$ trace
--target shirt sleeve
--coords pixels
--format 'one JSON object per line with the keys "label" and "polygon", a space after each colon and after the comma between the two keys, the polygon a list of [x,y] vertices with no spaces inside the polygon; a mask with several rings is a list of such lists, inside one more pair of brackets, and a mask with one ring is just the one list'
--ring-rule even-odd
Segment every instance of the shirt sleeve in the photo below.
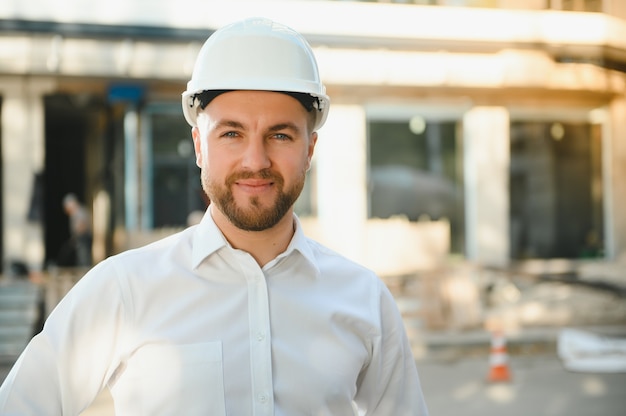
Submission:
{"label": "shirt sleeve", "polygon": [[373,416],[403,415],[410,416],[428,416],[428,411],[423,395],[415,362],[404,327],[401,316],[394,299],[382,282],[379,286],[379,290],[372,301],[374,313],[378,315],[380,326],[380,331],[373,343],[372,359],[361,375],[357,394],[355,400],[360,409],[365,411],[364,415]]}
{"label": "shirt sleeve", "polygon": [[0,415],[77,415],[87,407],[105,386],[119,364],[118,348],[125,311],[122,291],[111,263],[105,261],[96,266],[81,279],[62,300],[49,316],[42,331],[32,339],[18,359],[0,388]]}

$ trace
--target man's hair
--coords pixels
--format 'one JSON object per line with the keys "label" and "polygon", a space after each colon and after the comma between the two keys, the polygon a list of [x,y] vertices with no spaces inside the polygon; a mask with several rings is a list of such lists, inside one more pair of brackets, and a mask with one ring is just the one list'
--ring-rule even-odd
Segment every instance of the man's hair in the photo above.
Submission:
{"label": "man's hair", "polygon": [[197,99],[198,103],[197,111],[199,112],[205,109],[208,104],[219,95],[232,90],[206,90],[201,92],[197,93],[192,96],[193,104]]}

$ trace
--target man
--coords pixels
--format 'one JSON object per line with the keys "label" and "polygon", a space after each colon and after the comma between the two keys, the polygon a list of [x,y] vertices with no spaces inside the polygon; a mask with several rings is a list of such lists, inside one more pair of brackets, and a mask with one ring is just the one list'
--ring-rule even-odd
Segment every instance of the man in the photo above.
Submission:
{"label": "man", "polygon": [[[91,222],[91,217],[83,205],[78,200],[75,194],[69,193],[62,200],[63,208],[69,219],[70,238],[63,247],[59,259],[62,264],[70,263],[80,267],[88,267],[92,266],[92,239],[93,241]],[[73,257],[70,261],[69,257]]]}
{"label": "man", "polygon": [[288,28],[264,19],[252,19],[226,26],[212,35],[202,48],[182,102],[185,117],[191,125],[197,165],[201,168],[202,185],[212,203],[199,224],[151,245],[114,256],[98,264],[73,289],[50,316],[42,333],[33,339],[12,370],[0,391],[0,414],[40,415],[49,414],[76,415],[88,405],[102,388],[109,386],[118,415],[370,415],[391,416],[427,414],[415,365],[398,310],[388,290],[373,273],[306,238],[293,211],[293,203],[300,194],[318,137],[316,131],[326,119],[329,103],[310,47],[300,35]]}

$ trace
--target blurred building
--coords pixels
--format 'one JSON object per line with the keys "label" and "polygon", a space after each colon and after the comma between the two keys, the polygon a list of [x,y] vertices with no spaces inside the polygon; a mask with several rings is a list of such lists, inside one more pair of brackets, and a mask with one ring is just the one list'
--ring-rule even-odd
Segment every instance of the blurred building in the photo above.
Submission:
{"label": "blurred building", "polygon": [[5,0],[0,5],[1,219],[1,252],[4,263],[22,259],[34,268],[54,262],[68,229],[60,201],[67,192],[74,192],[92,209],[98,259],[184,226],[190,213],[205,207],[189,129],[182,116],[180,100],[200,46],[217,27],[246,16],[271,17],[302,32],[313,46],[332,102],[329,120],[321,130],[312,171],[296,209],[313,236],[383,274],[399,274],[436,266],[451,255],[489,266],[502,267],[527,259],[615,259],[626,253],[626,194],[626,3],[620,0],[560,0],[284,1],[134,0],[83,1]]}

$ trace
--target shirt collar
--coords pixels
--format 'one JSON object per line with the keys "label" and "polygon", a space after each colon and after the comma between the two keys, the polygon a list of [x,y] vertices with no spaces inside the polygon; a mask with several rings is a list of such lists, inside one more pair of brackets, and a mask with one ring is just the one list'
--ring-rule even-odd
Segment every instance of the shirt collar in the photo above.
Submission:
{"label": "shirt collar", "polygon": [[295,251],[299,252],[311,268],[317,278],[320,276],[320,271],[316,261],[315,255],[311,245],[311,240],[305,235],[301,224],[297,216],[294,213],[294,234],[290,243],[284,253],[277,257],[286,257],[290,255]]}
{"label": "shirt collar", "polygon": [[193,238],[192,249],[192,268],[196,269],[202,262],[206,258],[223,247],[227,246],[228,244],[225,238],[215,223],[210,213],[211,209],[207,209],[201,221],[196,227]]}
{"label": "shirt collar", "polygon": [[[222,248],[229,245],[226,239],[213,220],[210,209],[207,209],[201,221],[196,227],[193,238],[192,251],[192,268],[195,269],[208,257]],[[294,234],[290,243],[284,253],[280,254],[277,258],[286,257],[290,256],[295,250],[302,255],[314,272],[317,278],[320,274],[319,268],[315,260],[315,256],[311,247],[310,241],[305,235],[301,224],[297,216],[294,213]]]}

